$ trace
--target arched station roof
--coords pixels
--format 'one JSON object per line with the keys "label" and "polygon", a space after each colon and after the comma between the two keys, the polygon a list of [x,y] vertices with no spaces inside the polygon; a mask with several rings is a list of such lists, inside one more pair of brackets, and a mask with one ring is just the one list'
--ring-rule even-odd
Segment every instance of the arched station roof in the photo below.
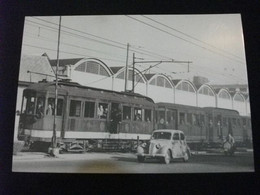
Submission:
{"label": "arched station roof", "polygon": [[[194,93],[198,92],[197,91],[197,90],[194,84],[188,80],[184,79],[178,79],[176,80],[172,80],[172,81],[175,85],[175,89],[176,89],[180,90],[178,88],[181,84],[182,86],[182,83],[186,83],[192,88]],[[181,89],[181,90],[186,91],[188,91],[184,89]],[[188,90],[189,91],[191,92],[189,89]]]}
{"label": "arched station roof", "polygon": [[157,78],[162,78],[167,81],[167,84],[165,84],[165,88],[167,85],[167,88],[174,88],[175,85],[174,84],[169,78],[170,77],[168,77],[164,74],[144,74],[145,78],[146,77],[148,84],[151,84],[152,81]]}
{"label": "arched station roof", "polygon": [[[122,66],[118,67],[110,67],[110,68],[112,71],[115,77],[119,76],[118,75],[126,70],[126,67]],[[141,71],[135,68],[134,71],[136,75],[136,72],[138,76],[139,75],[142,79],[145,84],[147,81],[146,77],[142,73]],[[128,71],[129,70],[133,71],[133,67],[128,67]]]}
{"label": "arched station roof", "polygon": [[236,93],[231,93],[234,101],[240,101],[245,102],[246,101],[245,97],[242,93],[238,92],[234,92]]}
{"label": "arched station roof", "polygon": [[[203,95],[210,95],[210,94],[211,91],[214,97],[215,96],[216,96],[215,90],[209,85],[207,84],[203,84],[199,85],[196,85],[197,89],[197,92],[200,93],[205,94]],[[203,89],[205,89],[205,88],[209,90],[208,94],[204,93],[207,91]]]}
{"label": "arched station roof", "polygon": [[[113,75],[113,71],[102,61],[98,59],[94,58],[86,58],[82,59],[75,63],[73,67],[72,67],[74,71],[76,68],[80,68],[80,66],[84,67],[83,68],[85,67],[81,65],[87,64],[86,63],[88,64],[88,61],[90,64],[90,62],[94,63],[94,64],[99,66],[103,68],[101,69],[106,72],[108,76],[112,76]],[[90,72],[87,70],[85,71],[83,72]]]}
{"label": "arched station roof", "polygon": [[[219,88],[221,89],[215,89],[217,96],[220,97],[220,95],[224,93],[228,95],[230,97],[227,99],[232,99],[232,95],[230,93],[228,89],[224,88]],[[225,96],[221,97],[221,98],[225,98],[223,97]]]}

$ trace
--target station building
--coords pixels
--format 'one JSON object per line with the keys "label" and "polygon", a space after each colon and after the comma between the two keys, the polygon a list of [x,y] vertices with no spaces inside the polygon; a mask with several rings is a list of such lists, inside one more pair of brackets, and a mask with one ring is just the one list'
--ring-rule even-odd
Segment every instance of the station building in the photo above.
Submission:
{"label": "station building", "polygon": [[[103,89],[118,91],[125,91],[125,85],[127,91],[132,91],[133,72],[135,73],[134,92],[150,97],[156,102],[163,102],[180,104],[201,107],[216,107],[237,110],[242,115],[246,115],[250,116],[250,106],[248,92],[244,84],[242,91],[236,90],[234,93],[234,85],[227,89],[225,85],[217,86],[207,84],[209,80],[198,77],[192,81],[185,79],[177,79],[171,78],[163,74],[143,74],[142,71],[132,67],[128,67],[127,72],[125,66],[116,67],[112,66],[109,66],[101,60],[94,58],[76,58],[72,59],[59,59],[58,76],[78,83],[82,85]],[[21,82],[25,81],[29,83],[33,82],[37,82],[43,79],[49,80],[54,80],[54,73],[56,69],[57,60],[50,60],[47,55],[37,57],[33,56],[23,56],[21,59],[21,63],[19,81],[20,85],[18,91],[18,96],[21,97],[21,93],[22,87]],[[127,84],[125,84],[125,79],[127,75]],[[34,74],[36,72],[43,74]],[[30,74],[26,72],[30,70]],[[26,75],[26,79],[22,78]],[[16,99],[21,101],[21,98]]]}

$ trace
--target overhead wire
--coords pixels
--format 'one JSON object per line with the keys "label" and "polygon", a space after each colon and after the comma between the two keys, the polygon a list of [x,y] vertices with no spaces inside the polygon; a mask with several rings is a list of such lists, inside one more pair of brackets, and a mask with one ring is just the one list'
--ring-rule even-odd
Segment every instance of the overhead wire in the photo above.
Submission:
{"label": "overhead wire", "polygon": [[221,53],[214,51],[213,50],[197,44],[191,41],[185,39],[179,36],[173,34],[167,31],[157,27],[145,22],[128,15],[125,16],[131,19],[146,25],[151,27],[152,28],[156,29],[169,35],[174,37],[191,44],[201,48],[205,50],[209,51],[213,53],[218,54],[224,57],[234,61],[234,60],[240,63],[244,63],[243,64],[245,63],[240,61],[241,60],[234,59],[228,56],[224,55]]}
{"label": "overhead wire", "polygon": [[[169,59],[173,59],[172,58],[166,57],[159,54],[153,53],[155,52],[151,52],[138,48],[134,48],[136,49],[130,49],[130,51],[136,51],[138,53],[145,55],[154,57],[154,55],[161,56],[159,57],[164,57]],[[125,50],[125,48],[124,47],[120,47],[106,43],[107,42],[100,42],[99,40],[95,40],[94,38],[94,40],[84,36],[78,35],[77,34],[65,31],[65,33],[67,33],[74,36],[79,36],[80,38],[84,38],[88,40],[95,41],[100,43],[107,44],[110,46],[114,46]],[[97,38],[100,38],[107,41],[111,41],[115,43],[120,45],[124,45],[124,44],[111,40],[97,36],[90,34],[93,36]],[[50,27],[43,24],[38,23],[28,20],[27,21],[38,24],[38,25],[42,25],[49,28],[54,29],[53,27]],[[42,20],[43,21],[50,23],[54,25],[58,25],[59,24],[48,22],[50,21]],[[68,28],[72,30],[76,30],[68,27],[66,27],[64,28]],[[72,54],[73,53],[67,52],[62,51],[64,52],[62,53],[68,53]],[[144,52],[146,52],[151,54],[152,55],[145,54]],[[142,52],[139,52],[135,50],[144,51]],[[86,32],[79,31],[78,32],[84,33]],[[78,55],[76,54],[74,53],[74,55]],[[79,55],[77,56],[81,56],[83,55]],[[111,60],[113,61],[115,61],[116,60]],[[57,31],[57,29],[54,30]],[[71,46],[73,46],[72,43]],[[124,61],[119,61],[122,62]],[[89,34],[88,32],[87,34]],[[108,59],[110,60],[112,59]]]}
{"label": "overhead wire", "polygon": [[242,60],[246,60],[232,53],[222,49],[215,47],[215,46],[208,43],[190,35],[188,35],[188,34],[174,28],[169,26],[170,25],[163,24],[162,22],[158,22],[158,21],[151,18],[147,16],[141,15],[141,16],[154,22],[170,29],[186,36],[192,39],[207,45],[211,47],[216,49],[225,53],[227,53],[233,56]]}

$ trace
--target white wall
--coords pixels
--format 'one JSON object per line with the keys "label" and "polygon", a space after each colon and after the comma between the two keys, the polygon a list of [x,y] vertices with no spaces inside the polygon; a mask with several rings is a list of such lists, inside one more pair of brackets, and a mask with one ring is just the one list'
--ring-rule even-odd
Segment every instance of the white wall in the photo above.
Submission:
{"label": "white wall", "polygon": [[199,94],[197,94],[198,102],[198,107],[215,107],[216,105],[216,100],[215,96],[211,96],[197,93]]}
{"label": "white wall", "polygon": [[220,108],[232,109],[232,100],[231,99],[227,99],[221,98],[218,97],[217,100],[217,107]]}
{"label": "white wall", "polygon": [[71,77],[70,77],[73,82],[76,82],[82,85],[92,87],[103,89],[112,90],[112,77],[109,77],[101,75],[84,72],[76,71],[72,71],[71,73]]}
{"label": "white wall", "polygon": [[147,96],[151,98],[156,102],[163,102],[174,103],[174,90],[171,88],[166,88],[153,85],[148,85],[148,91]]}
{"label": "white wall", "polygon": [[196,93],[189,92],[176,89],[175,90],[175,103],[177,104],[188,105],[192,106],[196,106]]}
{"label": "white wall", "polygon": [[247,115],[246,110],[246,103],[245,102],[237,101],[233,100],[233,109],[238,111],[240,115],[246,116]]}

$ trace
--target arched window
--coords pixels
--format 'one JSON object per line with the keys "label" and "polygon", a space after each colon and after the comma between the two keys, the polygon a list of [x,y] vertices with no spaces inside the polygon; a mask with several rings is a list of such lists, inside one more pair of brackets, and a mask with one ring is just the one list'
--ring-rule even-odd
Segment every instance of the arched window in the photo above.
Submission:
{"label": "arched window", "polygon": [[221,98],[226,99],[230,99],[230,98],[227,92],[223,91],[219,94],[220,99]]}
{"label": "arched window", "polygon": [[169,81],[165,80],[165,87],[168,88],[172,88],[172,87]]}
{"label": "arched window", "polygon": [[156,85],[156,78],[152,79],[152,81],[148,84],[152,85]]}
{"label": "arched window", "polygon": [[97,74],[98,74],[99,64],[98,64],[95,62],[90,61],[87,63],[87,67],[86,72]]}
{"label": "arched window", "polygon": [[242,102],[244,101],[241,95],[237,94],[236,94],[234,98],[234,100]]}
{"label": "arched window", "polygon": [[98,63],[94,61],[86,61],[88,62],[84,62],[76,67],[75,69],[76,71],[85,72],[96,74],[102,75],[105,76],[109,76],[109,74],[105,68],[101,65]]}
{"label": "arched window", "polygon": [[123,79],[125,78],[125,72],[124,71],[120,73],[116,76],[116,78]]}
{"label": "arched window", "polygon": [[135,77],[135,81],[139,83],[144,83],[143,79],[142,78],[139,74],[136,74]]}
{"label": "arched window", "polygon": [[99,66],[100,68],[99,74],[105,76],[109,76],[108,72],[106,70],[103,66]]}
{"label": "arched window", "polygon": [[81,64],[74,69],[77,71],[85,72],[86,66],[85,62]]}
{"label": "arched window", "polygon": [[157,77],[157,86],[164,87],[164,78],[160,77]]}

